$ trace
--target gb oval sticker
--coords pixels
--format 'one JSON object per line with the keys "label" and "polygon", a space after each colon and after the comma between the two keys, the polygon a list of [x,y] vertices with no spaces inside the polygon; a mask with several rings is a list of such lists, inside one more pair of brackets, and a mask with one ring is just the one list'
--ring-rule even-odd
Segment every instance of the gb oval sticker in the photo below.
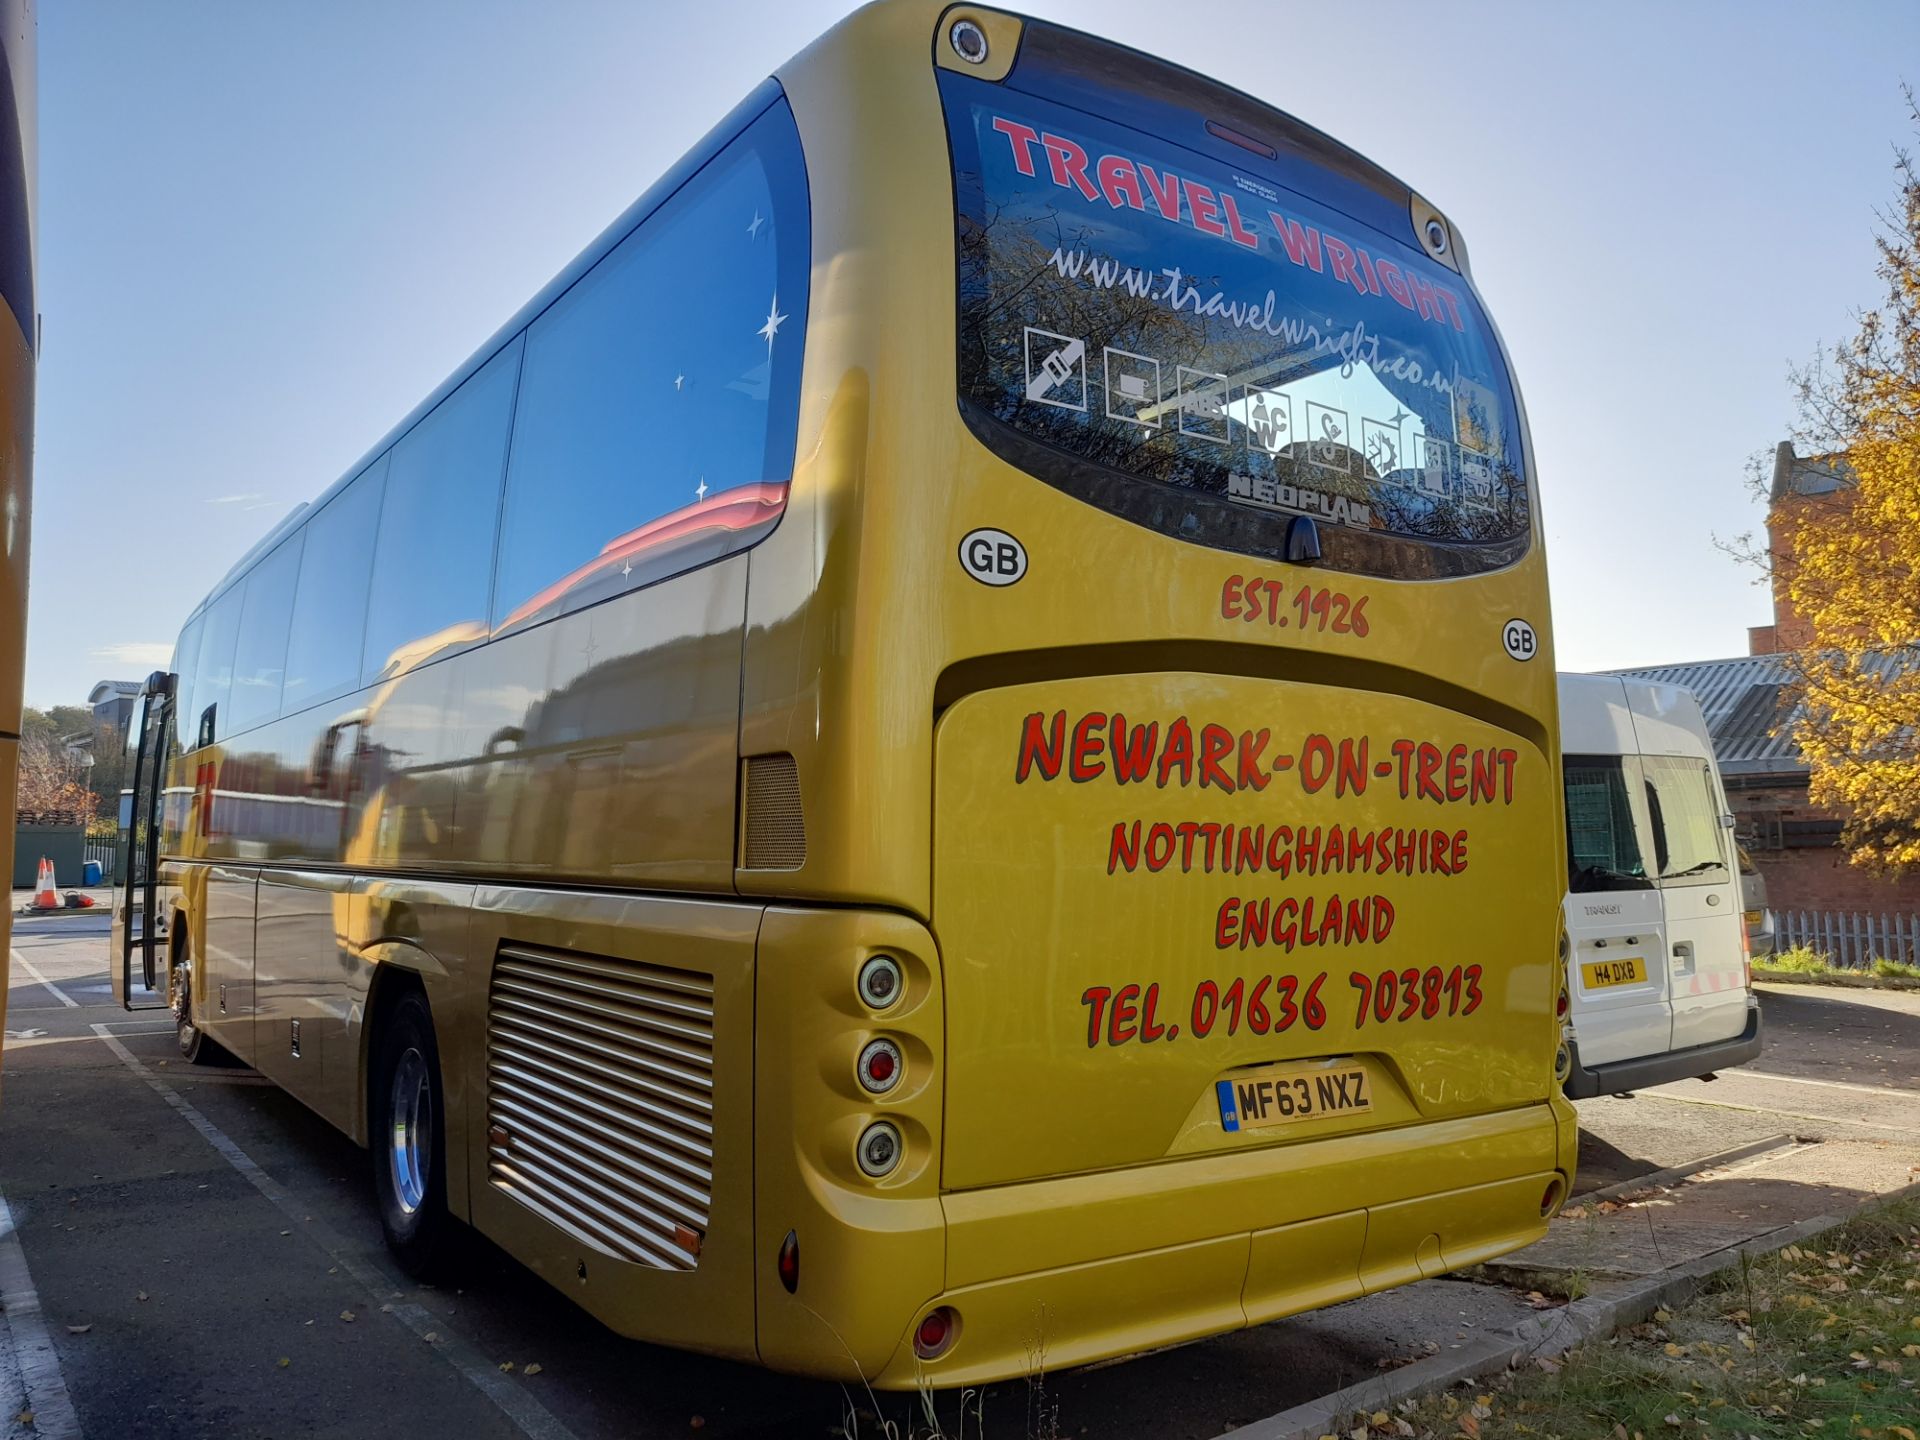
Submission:
{"label": "gb oval sticker", "polygon": [[1014,584],[1024,576],[1028,567],[1028,557],[1022,544],[1012,535],[996,528],[979,528],[970,532],[961,539],[958,553],[963,569],[974,579],[989,586],[1002,587]]}
{"label": "gb oval sticker", "polygon": [[1531,660],[1536,652],[1537,642],[1534,630],[1525,619],[1515,618],[1508,621],[1503,630],[1502,639],[1504,649],[1512,659],[1522,662]]}

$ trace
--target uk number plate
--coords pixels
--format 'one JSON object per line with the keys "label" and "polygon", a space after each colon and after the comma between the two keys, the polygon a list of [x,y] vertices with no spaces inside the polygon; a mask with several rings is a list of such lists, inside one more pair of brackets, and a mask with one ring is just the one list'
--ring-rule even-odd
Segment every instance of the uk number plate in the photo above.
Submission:
{"label": "uk number plate", "polygon": [[1582,967],[1586,988],[1590,990],[1644,982],[1647,978],[1644,958],[1637,956],[1624,956],[1616,959],[1583,963]]}
{"label": "uk number plate", "polygon": [[1223,1131],[1233,1132],[1343,1114],[1366,1112],[1372,1108],[1371,1082],[1365,1067],[1357,1064],[1334,1066],[1290,1064],[1265,1067],[1216,1083]]}

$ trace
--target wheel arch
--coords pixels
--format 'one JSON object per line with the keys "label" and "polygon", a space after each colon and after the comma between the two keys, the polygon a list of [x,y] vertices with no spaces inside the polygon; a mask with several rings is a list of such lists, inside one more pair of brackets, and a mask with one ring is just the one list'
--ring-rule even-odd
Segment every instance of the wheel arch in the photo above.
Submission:
{"label": "wheel arch", "polygon": [[448,1208],[458,1220],[468,1218],[467,1143],[464,1108],[468,1090],[459,1071],[465,1051],[449,1030],[458,1007],[453,988],[456,978],[433,952],[409,939],[384,939],[362,947],[362,958],[371,964],[357,1041],[358,1084],[352,1138],[359,1145],[371,1147],[376,1050],[382,1027],[404,997],[417,994],[426,1006],[434,1031],[440,1071],[439,1080],[448,1108],[444,1132]]}

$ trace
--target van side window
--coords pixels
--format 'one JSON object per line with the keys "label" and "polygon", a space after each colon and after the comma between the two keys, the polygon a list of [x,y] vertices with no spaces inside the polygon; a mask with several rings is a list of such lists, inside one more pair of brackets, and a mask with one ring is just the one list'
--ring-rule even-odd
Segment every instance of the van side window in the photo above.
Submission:
{"label": "van side window", "polygon": [[505,458],[522,343],[517,338],[457,388],[395,444],[390,456],[374,557],[361,679],[365,685],[472,646],[486,637],[488,601]]}
{"label": "van side window", "polygon": [[1565,791],[1571,892],[1652,889],[1637,834],[1625,764],[1620,756],[1568,756],[1564,760]]}
{"label": "van side window", "polygon": [[304,522],[305,552],[291,617],[283,711],[292,713],[357,687],[361,669],[368,589],[387,463],[384,455]]}
{"label": "van side window", "polygon": [[710,161],[528,327],[492,613],[495,634],[566,613],[744,548],[770,528],[782,511],[796,444],[800,369],[808,300],[809,210],[797,130],[784,101],[772,107]]}
{"label": "van side window", "polygon": [[254,566],[244,582],[244,599],[234,662],[234,670],[226,730],[235,734],[276,717],[280,709],[290,615],[302,554],[302,535],[297,531]]}
{"label": "van side window", "polygon": [[1725,881],[1729,875],[1720,820],[1721,810],[1709,765],[1702,760],[1665,756],[1642,756],[1646,799],[1654,841],[1657,876],[1663,885],[1715,884]]}

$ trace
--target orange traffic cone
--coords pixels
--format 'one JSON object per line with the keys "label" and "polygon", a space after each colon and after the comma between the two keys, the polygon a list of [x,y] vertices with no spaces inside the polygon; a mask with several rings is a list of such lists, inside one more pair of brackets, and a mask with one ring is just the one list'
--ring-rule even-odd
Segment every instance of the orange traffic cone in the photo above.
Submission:
{"label": "orange traffic cone", "polygon": [[32,906],[36,909],[57,909],[61,905],[56,893],[56,884],[53,864],[49,858],[42,857],[39,863],[35,898]]}

